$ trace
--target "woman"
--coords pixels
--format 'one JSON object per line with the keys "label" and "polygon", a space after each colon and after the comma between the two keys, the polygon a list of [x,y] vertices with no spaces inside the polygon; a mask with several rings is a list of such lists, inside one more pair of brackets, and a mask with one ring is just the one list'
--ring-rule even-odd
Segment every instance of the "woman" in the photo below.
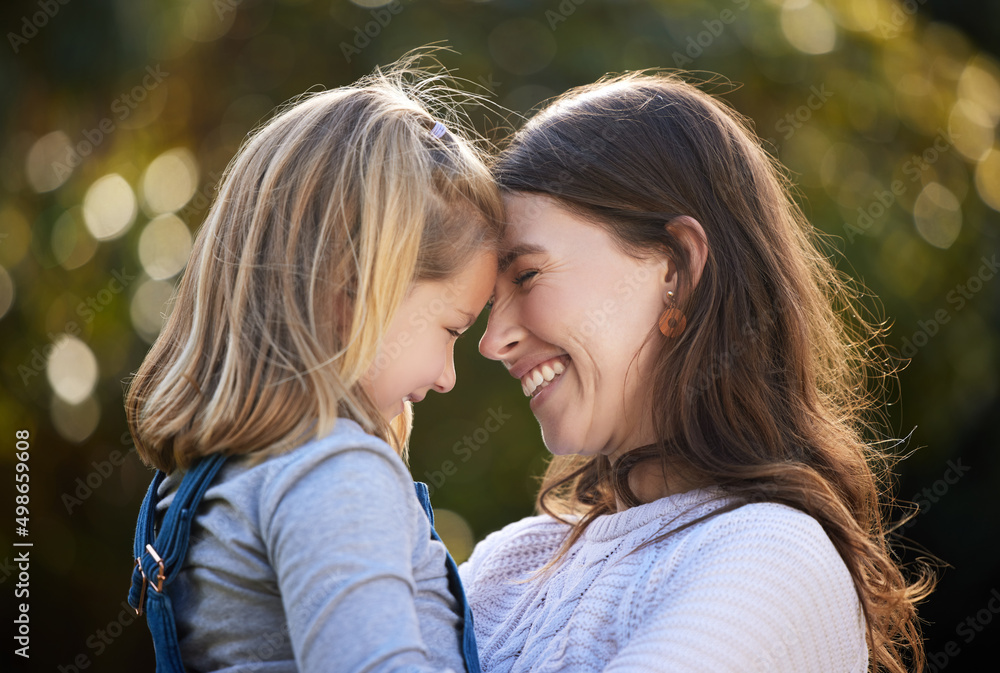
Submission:
{"label": "woman", "polygon": [[877,401],[866,388],[870,375],[888,375],[877,332],[857,314],[850,287],[818,249],[817,235],[789,197],[787,185],[744,120],[710,96],[670,75],[633,73],[569,91],[542,110],[513,139],[494,168],[508,205],[509,227],[482,354],[502,362],[521,383],[553,459],[537,500],[542,514],[513,524],[481,541],[461,571],[473,609],[483,671],[854,672],[924,667],[914,603],[931,590],[929,576],[909,584],[888,552],[878,474],[888,457],[870,443]]}

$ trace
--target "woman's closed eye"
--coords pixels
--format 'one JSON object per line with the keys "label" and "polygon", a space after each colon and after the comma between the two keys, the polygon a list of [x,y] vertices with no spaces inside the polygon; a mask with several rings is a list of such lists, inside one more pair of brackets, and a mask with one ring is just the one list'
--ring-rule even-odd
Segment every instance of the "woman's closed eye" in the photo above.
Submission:
{"label": "woman's closed eye", "polygon": [[519,273],[512,281],[515,285],[520,286],[528,280],[538,274],[538,270],[529,270]]}

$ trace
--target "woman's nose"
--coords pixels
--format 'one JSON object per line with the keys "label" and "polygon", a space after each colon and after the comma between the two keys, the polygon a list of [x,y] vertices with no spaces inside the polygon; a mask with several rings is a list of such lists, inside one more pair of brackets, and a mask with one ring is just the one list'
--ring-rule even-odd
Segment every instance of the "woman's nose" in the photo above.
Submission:
{"label": "woman's nose", "polygon": [[518,326],[508,302],[503,305],[497,301],[490,313],[486,329],[479,343],[479,351],[484,357],[495,360],[505,360],[520,341],[522,329]]}

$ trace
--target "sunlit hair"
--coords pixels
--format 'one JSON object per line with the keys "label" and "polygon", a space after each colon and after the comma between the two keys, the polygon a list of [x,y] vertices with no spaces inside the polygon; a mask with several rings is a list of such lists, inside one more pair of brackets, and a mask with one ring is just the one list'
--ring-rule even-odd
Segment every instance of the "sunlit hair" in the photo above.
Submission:
{"label": "sunlit hair", "polygon": [[[865,616],[873,670],[923,670],[924,657],[915,606],[932,588],[933,576],[923,567],[912,582],[905,577],[887,543],[886,510],[892,456],[885,447],[883,396],[899,367],[881,341],[885,330],[859,302],[860,286],[836,270],[829,258],[830,243],[812,227],[790,196],[791,185],[778,164],[765,152],[745,119],[707,93],[669,73],[645,72],[616,76],[566,92],[535,115],[503,151],[494,171],[504,192],[546,194],[573,213],[602,226],[624,250],[639,258],[665,254],[679,270],[678,306],[687,317],[687,328],[678,338],[664,338],[653,324],[645,347],[657,352],[650,391],[657,442],[626,454],[612,466],[606,456],[553,458],[536,501],[539,509],[572,524],[558,556],[542,570],[554,568],[595,517],[641,503],[630,488],[629,473],[638,465],[657,460],[669,482],[672,471],[692,483],[717,484],[732,501],[700,521],[750,502],[773,501],[799,509],[820,522],[851,573]],[[683,214],[699,221],[707,237],[708,258],[698,285],[693,288],[686,249],[666,224]]]}
{"label": "sunlit hair", "polygon": [[[461,104],[479,99],[456,89],[448,71],[419,63],[426,55],[413,53],[350,86],[299,97],[251,135],[227,168],[216,199],[198,235],[168,321],[132,380],[125,399],[128,422],[142,460],[166,472],[186,468],[197,458],[210,453],[272,455],[329,432],[338,417],[352,418],[367,431],[388,441],[405,459],[411,415],[410,408],[389,427],[363,385],[390,322],[413,282],[445,280],[459,273],[479,249],[494,249],[501,234],[502,202],[486,164],[485,147],[476,139]],[[431,132],[438,120],[448,128],[440,137]]]}

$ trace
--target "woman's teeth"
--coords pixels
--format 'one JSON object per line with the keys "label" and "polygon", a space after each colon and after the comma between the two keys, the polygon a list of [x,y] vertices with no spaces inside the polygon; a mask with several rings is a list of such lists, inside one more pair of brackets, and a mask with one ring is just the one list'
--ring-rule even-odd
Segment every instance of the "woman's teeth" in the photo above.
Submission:
{"label": "woman's teeth", "polygon": [[533,396],[535,392],[549,385],[554,379],[565,371],[566,367],[561,361],[550,361],[538,366],[526,374],[521,378],[522,390],[525,396]]}

